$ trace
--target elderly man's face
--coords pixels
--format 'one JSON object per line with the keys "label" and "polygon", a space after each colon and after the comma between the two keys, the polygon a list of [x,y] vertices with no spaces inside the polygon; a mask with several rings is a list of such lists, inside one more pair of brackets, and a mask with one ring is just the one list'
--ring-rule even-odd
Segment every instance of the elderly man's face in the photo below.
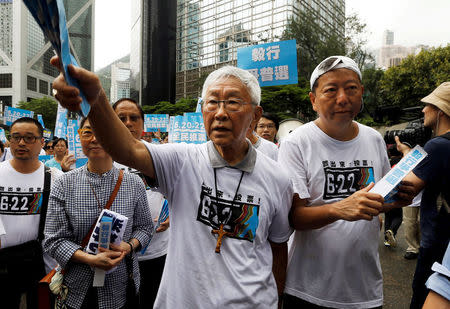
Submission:
{"label": "elderly man's face", "polygon": [[233,77],[220,80],[208,88],[205,96],[204,101],[213,100],[224,100],[239,99],[248,104],[243,105],[240,110],[231,112],[226,110],[224,104],[220,104],[216,111],[207,111],[203,107],[203,115],[206,131],[209,138],[213,141],[216,146],[225,147],[236,145],[245,141],[246,133],[252,121],[260,118],[262,111],[261,106],[255,106],[251,104],[251,98],[247,88],[243,85],[241,81]]}
{"label": "elderly man's face", "polygon": [[318,84],[315,93],[309,93],[313,108],[319,115],[320,119],[324,124],[337,125],[351,122],[360,110],[362,102],[362,96],[364,89],[357,74],[353,71],[348,69],[338,69],[327,72],[318,79]]}

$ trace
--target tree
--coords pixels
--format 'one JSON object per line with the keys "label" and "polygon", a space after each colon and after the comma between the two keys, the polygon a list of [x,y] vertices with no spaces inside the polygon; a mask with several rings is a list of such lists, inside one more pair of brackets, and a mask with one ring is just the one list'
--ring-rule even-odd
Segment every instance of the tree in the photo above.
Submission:
{"label": "tree", "polygon": [[304,12],[300,12],[298,18],[291,18],[282,36],[283,40],[292,39],[296,39],[297,44],[298,70],[301,77],[309,79],[316,65],[326,58],[333,55],[347,55],[356,61],[361,68],[367,61],[373,61],[373,57],[364,49],[366,42],[365,36],[366,32],[366,24],[361,22],[356,14],[346,17],[345,22],[345,37],[339,36],[336,31],[332,31],[328,36],[324,29],[320,26],[319,21],[312,11],[307,10]]}
{"label": "tree", "polygon": [[345,50],[345,44],[334,33],[328,37],[324,37],[322,28],[320,26],[318,20],[310,9],[304,12],[300,10],[298,18],[290,18],[281,38],[284,40],[295,39],[297,44],[297,61],[299,76],[308,79],[317,64],[325,58],[331,55],[344,54]]}
{"label": "tree", "polygon": [[56,101],[49,97],[44,97],[37,99],[30,99],[32,100],[27,102],[21,101],[18,104],[18,108],[25,109],[25,110],[34,111],[35,115],[37,114],[41,114],[43,118],[45,126],[48,130],[54,131],[55,124],[57,112],[57,107],[58,105]]}
{"label": "tree", "polygon": [[297,85],[286,85],[282,86],[271,86],[262,88],[261,99],[261,105],[265,112],[276,114],[281,120],[289,118],[299,118],[305,121],[315,118],[315,113],[312,108],[309,98],[309,89],[300,87]]}
{"label": "tree", "polygon": [[196,108],[197,103],[197,99],[189,98],[180,98],[175,104],[165,101],[161,101],[154,105],[146,105],[142,106],[144,113],[149,114],[168,114],[172,116],[177,115],[181,115],[185,112],[194,112]]}
{"label": "tree", "polygon": [[369,63],[374,63],[374,58],[365,48],[367,41],[366,34],[367,36],[366,29],[367,25],[360,20],[357,14],[353,14],[346,17],[345,20],[345,55],[349,57],[355,61],[361,69]]}
{"label": "tree", "polygon": [[383,105],[396,106],[402,108],[411,107],[421,105],[420,100],[429,94],[439,85],[443,82],[450,80],[450,44],[444,47],[433,48],[429,50],[423,50],[417,55],[411,55],[402,61],[398,66],[392,67],[386,70],[380,82],[380,92],[382,99]]}
{"label": "tree", "polygon": [[363,97],[365,106],[365,111],[372,115],[374,114],[378,106],[382,105],[383,101],[381,97],[380,81],[384,75],[383,69],[375,68],[375,66],[370,67],[366,68],[362,71],[362,82],[364,86],[364,93]]}

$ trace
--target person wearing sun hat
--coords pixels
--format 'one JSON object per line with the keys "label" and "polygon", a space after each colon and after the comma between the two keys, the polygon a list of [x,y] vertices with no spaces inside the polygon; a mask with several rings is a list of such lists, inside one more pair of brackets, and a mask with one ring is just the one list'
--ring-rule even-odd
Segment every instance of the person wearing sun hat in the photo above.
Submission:
{"label": "person wearing sun hat", "polygon": [[[424,115],[424,126],[432,129],[435,136],[425,144],[424,148],[428,155],[411,173],[406,176],[405,180],[413,184],[416,192],[423,190],[423,194],[420,207],[421,216],[420,221],[421,239],[418,259],[413,281],[413,294],[410,308],[422,308],[429,291],[424,283],[432,273],[431,267],[434,262],[441,262],[450,239],[450,210],[449,206],[450,200],[450,88],[450,82],[445,82],[440,85],[430,94],[421,100],[425,105],[422,111]],[[405,156],[411,148],[404,144],[396,136],[397,147]]]}

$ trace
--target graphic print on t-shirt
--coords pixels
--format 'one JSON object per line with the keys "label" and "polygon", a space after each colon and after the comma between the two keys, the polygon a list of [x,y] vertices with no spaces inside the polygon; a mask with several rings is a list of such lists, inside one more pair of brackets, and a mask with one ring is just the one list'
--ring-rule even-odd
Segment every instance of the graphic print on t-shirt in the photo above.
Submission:
{"label": "graphic print on t-shirt", "polygon": [[[368,166],[367,160],[356,160],[348,164],[342,161],[337,162],[333,161],[323,161],[322,163],[324,170],[325,178],[323,199],[325,200],[337,198],[345,198],[368,185],[372,182],[375,182],[373,166]],[[348,167],[345,165],[353,165]]]}
{"label": "graphic print on t-shirt", "polygon": [[230,233],[228,237],[246,240],[253,242],[259,222],[259,206],[260,199],[256,200],[255,196],[249,195],[245,198],[240,194],[237,195],[236,199],[233,203],[231,199],[225,199],[223,196],[223,192],[219,191],[217,193],[217,204],[216,201],[216,196],[212,196],[213,189],[203,184],[202,187],[198,211],[197,220],[215,229],[219,229],[220,225],[224,223],[224,230]]}
{"label": "graphic print on t-shirt", "polygon": [[41,191],[41,188],[29,188],[28,192],[23,191],[19,188],[7,187],[9,188],[0,187],[0,214],[25,215],[29,215],[40,214],[41,207],[42,201],[42,192],[35,192],[37,191]]}

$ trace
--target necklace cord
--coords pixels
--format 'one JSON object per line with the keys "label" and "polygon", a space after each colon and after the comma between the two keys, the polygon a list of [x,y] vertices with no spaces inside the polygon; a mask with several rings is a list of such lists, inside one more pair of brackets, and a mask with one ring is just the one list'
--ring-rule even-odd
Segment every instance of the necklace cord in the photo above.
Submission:
{"label": "necklace cord", "polygon": [[[233,199],[231,203],[231,207],[235,206],[234,205],[235,200],[236,200],[241,183],[245,172],[243,171],[242,170],[238,185],[235,192]],[[215,195],[216,205],[218,208],[218,196],[217,181],[217,177],[216,168],[214,168],[214,173],[215,191]],[[219,226],[224,223],[219,221],[219,214],[217,214],[217,217],[219,225]]]}

